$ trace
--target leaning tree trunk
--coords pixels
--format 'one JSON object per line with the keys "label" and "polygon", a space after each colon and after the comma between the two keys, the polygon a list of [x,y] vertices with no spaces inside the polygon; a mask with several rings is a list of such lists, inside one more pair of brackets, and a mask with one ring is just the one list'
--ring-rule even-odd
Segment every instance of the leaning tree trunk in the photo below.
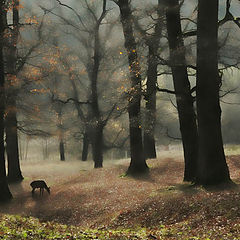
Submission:
{"label": "leaning tree trunk", "polygon": [[219,0],[199,0],[198,9],[197,45],[197,114],[199,137],[198,164],[198,168],[197,183],[204,185],[212,185],[229,182],[230,180],[229,172],[224,153],[221,129],[221,109],[219,101],[219,92],[220,80],[218,72],[218,10]]}
{"label": "leaning tree trunk", "polygon": [[136,43],[133,32],[131,11],[128,0],[119,0],[117,3],[120,9],[121,20],[125,41],[125,47],[128,53],[128,58],[130,75],[131,85],[131,90],[129,93],[129,100],[128,109],[129,119],[130,141],[131,160],[130,165],[127,171],[128,174],[132,175],[144,173],[149,170],[145,160],[142,140],[141,119],[140,114],[141,92],[141,79],[139,61],[136,48]]}
{"label": "leaning tree trunk", "polygon": [[193,105],[193,99],[191,95],[191,88],[188,76],[185,58],[185,49],[183,40],[182,35],[180,15],[180,8],[178,0],[174,0],[170,1],[166,0],[166,15],[168,38],[169,45],[170,51],[170,61],[173,78],[174,87],[176,94],[176,100],[178,113],[184,153],[185,168],[184,175],[184,181],[190,181],[194,182],[196,178],[197,150],[197,129],[196,118]]}
{"label": "leaning tree trunk", "polygon": [[8,187],[6,175],[5,157],[4,154],[4,121],[5,101],[4,80],[4,68],[3,47],[3,36],[5,27],[4,24],[4,20],[6,12],[5,11],[5,1],[1,0],[0,1],[0,202],[9,201],[12,197],[12,195]]}
{"label": "leaning tree trunk", "polygon": [[19,26],[19,0],[13,0],[13,27],[11,37],[8,48],[7,65],[8,72],[7,79],[7,90],[6,88],[7,97],[5,119],[6,123],[5,127],[6,139],[6,146],[8,165],[8,182],[15,182],[22,181],[23,178],[20,167],[19,154],[18,138],[17,123],[16,96],[17,92],[16,88],[17,80],[16,72],[17,50],[17,45]]}

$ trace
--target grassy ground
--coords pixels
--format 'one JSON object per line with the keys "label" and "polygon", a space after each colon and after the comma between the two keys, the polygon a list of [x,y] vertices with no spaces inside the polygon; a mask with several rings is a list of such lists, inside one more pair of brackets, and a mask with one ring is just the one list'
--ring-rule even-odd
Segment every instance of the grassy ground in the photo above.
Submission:
{"label": "grassy ground", "polygon": [[[11,203],[4,205],[0,207],[1,216],[0,233],[0,239],[206,239],[240,239],[240,191],[238,187],[228,190],[207,190],[200,188],[194,188],[187,184],[182,184],[183,172],[183,163],[180,156],[169,157],[163,156],[156,160],[149,160],[150,171],[149,175],[140,179],[120,176],[127,170],[128,160],[116,161],[112,163],[106,162],[104,169],[92,169],[92,164],[74,161],[70,162],[40,162],[34,163],[24,162],[22,167],[25,180],[20,184],[10,186],[14,198]],[[37,195],[32,199],[29,183],[34,179],[45,179],[51,188],[51,195],[44,194],[43,199]],[[228,156],[228,163],[232,179],[238,184],[240,180],[240,157],[236,155]]]}

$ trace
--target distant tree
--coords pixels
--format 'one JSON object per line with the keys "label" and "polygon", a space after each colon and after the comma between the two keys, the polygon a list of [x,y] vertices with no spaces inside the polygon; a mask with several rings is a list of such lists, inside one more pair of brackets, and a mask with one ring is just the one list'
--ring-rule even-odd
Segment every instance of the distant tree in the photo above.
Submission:
{"label": "distant tree", "polygon": [[55,102],[55,108],[57,120],[57,129],[59,145],[59,149],[60,159],[61,161],[65,161],[65,155],[64,138],[64,132],[63,119],[62,114],[63,116],[63,104],[61,102],[57,102],[56,104]]}
{"label": "distant tree", "polygon": [[131,86],[131,90],[129,91],[128,102],[129,127],[130,135],[130,143],[131,161],[127,173],[131,175],[144,173],[148,171],[148,168],[144,154],[143,144],[142,139],[142,133],[141,114],[140,110],[141,98],[141,82],[140,65],[137,53],[136,42],[134,37],[133,28],[133,24],[132,13],[129,0],[116,0],[115,2],[119,7],[120,11],[120,15],[123,32],[125,40],[125,47],[127,51],[128,57],[129,67]]}
{"label": "distant tree", "polygon": [[194,182],[196,178],[197,152],[197,142],[198,136],[197,131],[196,116],[194,111],[193,102],[193,98],[191,94],[191,86],[188,78],[188,74],[186,62],[185,57],[185,48],[182,35],[181,23],[180,14],[180,7],[179,0],[173,0],[171,1],[165,0],[166,12],[166,22],[167,26],[168,40],[170,52],[170,65],[172,72],[175,93],[181,133],[184,153],[185,166],[184,177],[184,181],[190,181]]}
{"label": "distant tree", "polygon": [[[106,7],[107,0],[100,1],[101,8],[97,8],[98,4],[94,4],[89,1],[83,1],[84,11],[82,13],[84,17],[69,5],[65,4],[58,0],[56,0],[59,6],[72,12],[77,21],[74,21],[65,16],[62,12],[56,14],[56,11],[48,10],[51,14],[58,16],[60,20],[69,26],[68,34],[76,41],[80,51],[69,51],[68,57],[64,56],[64,52],[60,57],[60,61],[68,75],[68,77],[72,92],[71,102],[75,105],[80,121],[81,134],[83,135],[83,160],[87,159],[88,145],[91,144],[92,154],[95,168],[99,168],[103,166],[103,151],[104,145],[103,132],[105,127],[116,108],[117,96],[114,96],[113,100],[109,99],[103,103],[104,94],[101,93],[106,91],[104,84],[107,83],[108,78],[107,73],[109,70],[109,59],[108,53],[113,51],[113,47],[109,46],[109,42],[108,39],[111,34],[112,26],[107,22],[106,17],[108,11]],[[83,107],[81,99],[84,95],[86,105]],[[75,57],[75,62],[71,59]],[[81,69],[81,74],[79,69]]]}
{"label": "distant tree", "polygon": [[230,180],[229,172],[224,153],[221,129],[221,109],[219,101],[219,92],[220,80],[218,70],[218,12],[219,0],[199,0],[198,7],[197,44],[197,84],[196,89],[197,111],[197,116],[199,136],[198,159],[198,166],[197,183],[204,185],[211,185],[229,182]]}
{"label": "distant tree", "polygon": [[5,32],[6,27],[5,23],[6,15],[5,1],[1,0],[0,3],[0,189],[1,193],[0,196],[0,200],[1,202],[10,200],[12,197],[12,195],[8,187],[6,175],[5,157],[4,154],[4,122],[5,102],[5,88],[4,83],[5,85],[4,67],[3,46],[4,30]]}

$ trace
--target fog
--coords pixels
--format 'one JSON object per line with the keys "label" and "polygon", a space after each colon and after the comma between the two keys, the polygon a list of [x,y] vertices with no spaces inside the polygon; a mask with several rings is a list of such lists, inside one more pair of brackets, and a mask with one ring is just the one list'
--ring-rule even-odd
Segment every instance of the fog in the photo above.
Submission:
{"label": "fog", "polygon": [[[52,58],[55,54],[52,45],[55,40],[63,56],[79,75],[76,77],[77,87],[81,101],[85,101],[88,96],[89,80],[86,73],[87,59],[90,50],[83,45],[83,39],[87,39],[86,33],[77,30],[63,22],[60,15],[74,23],[78,21],[76,16],[71,10],[59,6],[56,1],[31,1],[22,2],[24,7],[21,11],[21,19],[34,15],[40,20],[44,14],[43,8],[49,10],[44,17],[44,34],[43,44],[38,50],[41,54],[33,54],[32,65],[41,65],[42,59]],[[107,72],[99,74],[100,106],[102,111],[107,113],[114,102],[119,100],[124,89],[128,89],[127,59],[121,26],[119,22],[119,10],[114,2],[108,1],[107,6],[108,12],[100,33],[101,38],[105,40],[105,58],[102,69],[117,67],[114,73]],[[231,92],[221,99],[223,140],[225,144],[240,144],[240,129],[239,124],[240,118],[239,109],[240,99],[238,87],[239,83],[239,71],[235,68],[230,68],[223,71],[222,96],[226,91]],[[157,93],[157,120],[155,134],[159,150],[164,145],[175,144],[180,145],[180,134],[175,99],[174,95],[166,93]],[[55,115],[53,107],[49,105],[50,94],[35,94],[28,95],[24,91],[22,97],[26,99],[19,105],[26,105],[25,109],[29,107],[28,102],[33,102],[39,109],[39,116],[36,120],[37,115],[29,117],[24,110],[18,116],[28,134],[36,129],[49,133],[56,140],[59,134],[57,127],[57,119],[53,120]],[[63,107],[63,126],[65,133],[66,146],[70,149],[77,149],[71,157],[80,158],[82,145],[81,141],[82,123],[77,117],[78,113],[74,106],[69,104]],[[220,28],[219,41],[223,41],[229,32],[227,44],[220,49],[220,58],[224,65],[234,64],[238,59],[240,32],[232,22]],[[68,72],[60,66],[53,66],[58,74],[58,87],[54,82],[52,77],[48,77],[39,83],[46,92],[50,89],[63,99],[71,97],[72,86],[67,83]],[[125,112],[121,118],[109,122],[105,130],[105,141],[111,143],[121,128],[121,138],[127,137],[127,116]],[[151,23],[150,17],[141,17],[148,9],[152,9],[156,1],[132,1],[134,8],[134,14],[141,19],[141,24]],[[85,1],[66,1],[61,2],[72,7],[81,15],[84,22],[89,29],[92,25],[91,18],[87,16]],[[188,0],[184,2],[181,12],[183,17],[197,18],[193,13],[197,1]],[[109,150],[105,152],[107,159],[114,155],[120,158],[129,154],[129,145],[127,141],[121,149]],[[192,43],[196,40],[192,38],[186,41],[188,63],[194,63],[196,56],[196,50]],[[158,78],[158,83],[161,88],[173,89],[172,77],[168,75],[163,75]],[[139,52],[142,57],[142,76],[145,77],[146,51],[141,45],[141,38],[139,38]],[[31,41],[37,34],[27,26],[22,32],[22,38]],[[232,1],[231,12],[238,16],[239,1]],[[219,20],[225,15],[225,1],[221,0],[220,3]],[[90,1],[97,14],[101,13],[101,2]],[[164,46],[161,57],[168,58],[168,50]],[[195,87],[195,76],[191,78],[191,87]],[[167,67],[159,66],[159,72],[165,71]],[[28,148],[39,149],[39,143],[34,146]],[[189,24],[187,28],[195,28],[194,24]],[[29,85],[29,91],[37,86]],[[40,135],[39,142],[46,140]],[[127,105],[124,101],[119,108]],[[166,37],[162,42],[166,46]],[[76,38],[81,34],[82,40]],[[119,152],[112,155],[111,151]],[[183,22],[184,29],[187,23]],[[87,111],[85,106],[83,106],[84,111]],[[108,31],[109,25],[112,29]],[[113,125],[118,127],[113,129]],[[92,43],[88,42],[90,47]]]}

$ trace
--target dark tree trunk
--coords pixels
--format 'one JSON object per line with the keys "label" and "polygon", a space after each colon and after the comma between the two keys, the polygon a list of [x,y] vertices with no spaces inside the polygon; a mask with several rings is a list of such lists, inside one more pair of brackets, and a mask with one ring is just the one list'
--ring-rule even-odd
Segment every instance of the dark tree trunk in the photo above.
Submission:
{"label": "dark tree trunk", "polygon": [[146,43],[148,46],[148,63],[147,76],[147,80],[146,97],[145,95],[146,103],[146,109],[144,129],[144,151],[146,159],[151,158],[156,158],[156,153],[154,133],[156,121],[156,91],[158,68],[158,58],[157,58],[160,39],[162,31],[162,5],[161,0],[158,0],[158,7],[157,11],[158,15],[158,19],[155,27],[154,32],[151,37],[147,38]]}
{"label": "dark tree trunk", "polygon": [[65,155],[64,138],[64,133],[63,116],[62,118],[63,112],[63,107],[62,103],[59,103],[59,102],[55,105],[55,109],[57,118],[58,125],[57,123],[58,134],[59,146],[59,151],[60,161],[65,161]]}
{"label": "dark tree trunk", "polygon": [[82,161],[87,161],[88,154],[89,142],[88,134],[86,132],[84,133],[83,142],[82,157]]}
{"label": "dark tree trunk", "polygon": [[60,159],[61,161],[65,161],[65,156],[64,143],[62,138],[61,137],[59,144]]}
{"label": "dark tree trunk", "polygon": [[229,172],[224,153],[221,129],[221,110],[219,100],[219,91],[220,81],[218,73],[218,10],[219,0],[199,0],[198,11],[197,45],[197,115],[199,135],[198,166],[198,170],[197,183],[204,185],[213,185],[223,183],[230,182]]}
{"label": "dark tree trunk", "polygon": [[8,187],[6,175],[5,157],[4,154],[4,121],[5,101],[4,80],[4,68],[3,47],[3,35],[5,27],[4,25],[5,11],[5,7],[4,5],[5,1],[1,0],[0,1],[0,192],[0,202],[2,202],[9,201],[12,197],[12,195]]}
{"label": "dark tree trunk", "polygon": [[91,58],[88,72],[91,83],[91,98],[92,122],[91,120],[92,125],[91,127],[93,131],[91,135],[92,152],[94,164],[94,168],[99,168],[103,167],[103,129],[105,125],[104,125],[100,111],[99,107],[98,86],[98,77],[101,58],[102,58],[100,50],[100,46],[99,31],[100,25],[105,16],[106,12],[106,0],[103,0],[103,6],[101,15],[98,20],[97,18],[95,29],[94,38],[94,46],[93,63]]}
{"label": "dark tree trunk", "polygon": [[94,130],[94,136],[92,140],[91,139],[92,147],[92,151],[94,162],[94,168],[102,168],[103,166],[103,126],[98,125]]}
{"label": "dark tree trunk", "polygon": [[145,159],[142,140],[141,120],[140,113],[141,91],[141,79],[139,62],[136,48],[136,44],[133,32],[131,11],[128,0],[119,0],[117,3],[120,9],[121,20],[125,42],[125,47],[128,53],[128,58],[130,75],[131,85],[131,90],[129,93],[129,103],[128,110],[129,118],[130,140],[131,161],[127,173],[132,175],[144,173],[149,170]]}
{"label": "dark tree trunk", "polygon": [[5,121],[6,144],[6,148],[8,164],[8,181],[11,182],[16,182],[21,181],[24,179],[23,178],[20,167],[19,156],[18,139],[17,128],[16,107],[15,98],[10,98],[12,99],[8,99],[8,107],[6,116]]}
{"label": "dark tree trunk", "polygon": [[17,56],[16,58],[17,50],[17,45],[19,26],[19,9],[18,11],[19,4],[19,0],[13,0],[13,26],[12,30],[11,39],[7,42],[9,42],[7,59],[7,67],[8,71],[7,80],[7,86],[6,93],[7,91],[6,113],[6,117],[5,119],[6,123],[5,127],[6,139],[6,146],[8,165],[8,182],[15,182],[22,181],[23,178],[20,167],[19,154],[18,138],[17,123],[17,115],[16,100],[17,90],[15,84],[16,84],[15,80],[17,79],[16,70],[16,66]]}
{"label": "dark tree trunk", "polygon": [[145,157],[146,159],[151,158],[156,158],[155,140],[154,136],[154,132],[156,120],[156,95],[157,73],[157,68],[158,64],[157,61],[156,56],[158,49],[158,43],[157,45],[153,42],[148,46],[149,52],[148,61],[147,80],[146,101],[146,107],[144,133],[144,151]]}
{"label": "dark tree trunk", "polygon": [[98,81],[98,75],[100,63],[100,51],[99,34],[99,30],[98,28],[95,34],[94,49],[94,56],[93,58],[94,60],[90,77],[91,77],[91,108],[92,112],[91,114],[93,117],[91,123],[92,121],[92,136],[91,140],[92,146],[92,152],[94,164],[94,168],[100,168],[102,167],[103,157],[103,148],[102,150],[103,144],[103,131],[101,128],[102,123],[101,116],[99,108],[98,91],[97,83]]}
{"label": "dark tree trunk", "polygon": [[171,67],[173,78],[174,87],[176,94],[176,98],[180,127],[182,138],[184,154],[185,166],[184,177],[184,181],[190,181],[194,182],[196,179],[197,149],[197,141],[198,135],[197,131],[196,116],[194,110],[193,103],[193,99],[191,95],[191,88],[188,76],[185,58],[185,49],[182,34],[180,16],[180,11],[179,0],[166,1],[166,15],[168,38],[169,45],[170,51],[170,59]]}
{"label": "dark tree trunk", "polygon": [[154,133],[156,121],[156,90],[158,69],[158,57],[157,59],[159,45],[162,29],[162,7],[161,0],[158,0],[158,7],[157,11],[158,15],[158,19],[155,27],[154,32],[151,37],[147,37],[146,42],[148,49],[148,63],[147,76],[147,80],[146,97],[145,95],[146,103],[146,109],[144,129],[144,148],[145,158],[156,158],[156,154],[155,143]]}

